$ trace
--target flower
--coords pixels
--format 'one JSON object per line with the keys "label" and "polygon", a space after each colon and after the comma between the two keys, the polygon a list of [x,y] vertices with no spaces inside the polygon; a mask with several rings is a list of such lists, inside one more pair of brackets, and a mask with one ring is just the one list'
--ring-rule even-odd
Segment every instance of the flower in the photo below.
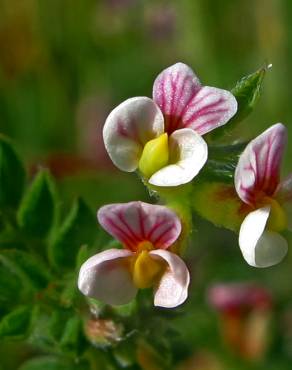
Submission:
{"label": "flower", "polygon": [[198,173],[204,165],[207,159],[208,153],[207,145],[201,136],[226,123],[236,113],[237,107],[236,99],[230,92],[220,89],[201,85],[197,77],[190,67],[182,63],[178,63],[161,72],[155,80],[153,88],[153,100],[147,97],[137,97],[128,99],[115,108],[109,115],[104,125],[103,136],[106,149],[114,164],[123,171],[132,172],[138,169],[150,184],[157,186],[177,186],[190,182]]}
{"label": "flower", "polygon": [[269,328],[273,303],[272,295],[265,288],[255,284],[247,282],[237,283],[217,283],[210,287],[207,293],[207,297],[210,305],[218,311],[220,315],[220,328],[221,334],[225,342],[235,353],[248,360],[253,361],[257,361],[263,358],[266,352],[269,341]]}
{"label": "flower", "polygon": [[280,182],[280,167],[283,153],[287,138],[287,132],[285,126],[278,122],[249,143],[240,157],[238,163],[235,173],[235,187],[239,196],[243,202],[250,206],[250,211],[244,219],[241,225],[239,235],[239,243],[243,256],[249,265],[256,267],[268,267],[278,263],[283,259],[287,252],[288,244],[286,240],[280,233],[286,229],[292,226],[289,222],[289,203],[292,198],[292,173],[284,181]]}
{"label": "flower", "polygon": [[249,312],[254,309],[269,310],[272,305],[272,298],[270,293],[264,288],[253,283],[218,283],[213,285],[209,288],[207,297],[210,304],[212,306],[222,313],[236,315]]}
{"label": "flower", "polygon": [[163,206],[149,204],[137,201],[123,204],[114,204],[103,206],[98,212],[98,219],[103,228],[123,244],[124,249],[109,249],[95,255],[88,259],[81,267],[78,280],[78,287],[84,295],[101,300],[108,304],[117,305],[126,304],[134,298],[138,289],[154,287],[154,305],[169,308],[180,305],[186,300],[188,287],[190,279],[188,270],[185,264],[179,256],[166,250],[177,240],[181,232],[181,222],[174,212]]}

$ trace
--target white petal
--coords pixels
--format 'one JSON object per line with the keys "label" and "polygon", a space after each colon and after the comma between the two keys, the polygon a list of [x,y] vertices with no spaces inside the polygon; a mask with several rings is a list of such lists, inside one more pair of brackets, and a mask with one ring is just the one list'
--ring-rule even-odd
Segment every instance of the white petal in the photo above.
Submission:
{"label": "white petal", "polygon": [[78,280],[78,288],[86,296],[100,300],[108,304],[115,305],[119,305],[128,303],[135,297],[137,290],[133,283],[132,278],[127,263],[127,259],[133,255],[132,251],[115,249],[110,249],[97,254],[87,260],[81,267]]}
{"label": "white petal", "polygon": [[160,259],[164,261],[168,264],[168,268],[166,270],[159,283],[157,288],[155,289],[154,304],[156,306],[171,308],[175,307],[183,303],[187,299],[188,293],[188,288],[190,281],[190,277],[189,272],[185,264],[181,258],[175,254],[164,250],[156,250],[149,253],[152,257]]}
{"label": "white petal", "polygon": [[169,144],[170,160],[173,164],[167,166],[154,173],[149,180],[150,184],[158,186],[178,186],[190,182],[199,172],[207,161],[208,153],[208,148],[206,143],[202,137],[194,131],[190,129],[181,129],[174,132],[170,137]]}
{"label": "white petal", "polygon": [[164,132],[164,119],[162,113],[159,108],[150,98],[144,97],[135,97],[125,101],[115,108],[109,115],[105,123],[103,130],[103,137],[105,146],[108,153],[114,164],[121,170],[129,172],[135,171],[138,166],[139,159],[145,144],[150,140],[160,135]]}
{"label": "white petal", "polygon": [[277,264],[283,259],[287,252],[288,246],[287,241],[279,234],[265,229],[270,213],[270,206],[266,206],[249,213],[244,220],[241,226],[239,237],[239,244],[244,258],[249,265],[256,267],[268,267]]}

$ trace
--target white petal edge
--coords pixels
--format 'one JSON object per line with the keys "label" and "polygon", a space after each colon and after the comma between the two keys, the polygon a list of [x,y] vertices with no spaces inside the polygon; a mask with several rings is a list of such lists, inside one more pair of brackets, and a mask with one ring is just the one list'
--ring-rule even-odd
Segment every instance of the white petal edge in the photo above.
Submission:
{"label": "white petal edge", "polygon": [[160,135],[164,132],[164,120],[163,115],[159,107],[155,104],[153,100],[147,97],[135,97],[126,100],[118,106],[111,112],[106,120],[103,130],[103,138],[106,150],[114,164],[120,169],[127,172],[132,172],[137,169],[140,156],[144,146],[148,141]]}
{"label": "white petal edge", "polygon": [[244,258],[250,266],[263,268],[272,266],[282,261],[286,254],[288,249],[288,244],[284,237],[283,237],[278,233],[265,229],[271,210],[270,206],[266,206],[249,213],[244,220],[241,226],[239,236],[239,245]]}
{"label": "white petal edge", "polygon": [[199,172],[207,161],[208,155],[208,148],[206,143],[200,135],[191,129],[180,129],[172,133],[169,139],[169,146],[170,156],[177,156],[178,158],[176,163],[168,165],[153,174],[149,180],[149,183],[156,186],[169,187],[182,185],[191,181]]}
{"label": "white petal edge", "polygon": [[78,289],[86,296],[97,299],[111,305],[120,305],[128,303],[135,297],[137,290],[133,283],[131,274],[127,266],[127,259],[133,255],[131,251],[119,249],[110,249],[94,255],[90,258],[81,266],[78,279]]}
{"label": "white petal edge", "polygon": [[156,250],[149,253],[152,257],[162,260],[168,264],[168,267],[162,277],[158,285],[155,290],[154,297],[154,305],[159,307],[172,308],[176,307],[180,305],[187,299],[188,295],[188,288],[190,281],[190,275],[186,265],[180,257],[173,253],[163,250]]}

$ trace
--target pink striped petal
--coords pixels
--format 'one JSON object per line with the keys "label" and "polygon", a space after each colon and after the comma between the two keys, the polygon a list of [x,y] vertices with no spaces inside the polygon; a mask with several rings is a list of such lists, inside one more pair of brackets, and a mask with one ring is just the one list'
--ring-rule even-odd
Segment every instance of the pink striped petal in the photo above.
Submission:
{"label": "pink striped petal", "polygon": [[187,299],[188,293],[188,288],[190,281],[190,276],[187,267],[181,258],[175,254],[164,250],[157,250],[150,252],[150,255],[155,258],[162,260],[167,263],[168,266],[159,283],[155,290],[154,301],[154,305],[162,307],[171,308],[175,307],[183,303]]}
{"label": "pink striped petal", "polygon": [[208,148],[206,143],[202,137],[194,131],[190,129],[181,129],[176,131],[170,136],[169,141],[170,162],[174,162],[166,166],[153,174],[149,180],[149,183],[153,185],[166,187],[177,186],[190,182],[199,172],[207,161],[208,153]]}
{"label": "pink striped petal", "polygon": [[228,91],[212,87],[202,87],[199,80],[190,67],[182,63],[178,63],[161,72],[155,80],[153,88],[153,98],[163,112],[165,119],[166,131],[170,134],[177,129],[186,128],[191,128],[201,135],[203,135],[224,124],[237,112],[237,102],[233,95]]}
{"label": "pink striped petal", "polygon": [[148,204],[143,202],[138,201],[122,204],[113,204],[102,207],[98,212],[98,219],[103,228],[132,251],[136,251],[139,244],[144,241],[148,241],[152,243],[155,248],[159,248],[166,249],[176,241],[181,231],[181,224],[179,219],[175,213],[166,207],[157,205]]}
{"label": "pink striped petal", "polygon": [[120,305],[128,303],[135,297],[137,290],[132,281],[132,277],[130,271],[127,260],[133,255],[132,251],[115,249],[110,249],[95,255],[87,260],[81,267],[78,279],[78,288],[86,296],[100,300],[108,304],[115,305]]}
{"label": "pink striped petal", "polygon": [[137,169],[139,160],[144,146],[148,141],[160,135],[164,132],[164,118],[159,108],[150,98],[144,97],[135,97],[127,100],[114,109],[109,115],[105,123],[103,130],[103,137],[105,146],[108,153],[114,164],[120,169],[124,171],[131,172]]}
{"label": "pink striped petal", "polygon": [[254,267],[267,267],[272,266],[280,262],[286,255],[288,248],[287,241],[278,233],[266,229],[266,226],[271,210],[270,206],[266,206],[249,213],[244,220],[241,226],[239,236],[239,245],[244,258],[248,264]]}
{"label": "pink striped petal", "polygon": [[247,204],[254,205],[264,197],[267,196],[273,196],[279,183],[280,169],[281,161],[287,138],[287,132],[285,126],[278,122],[249,143],[240,157],[238,163],[235,173],[235,188],[240,198]]}

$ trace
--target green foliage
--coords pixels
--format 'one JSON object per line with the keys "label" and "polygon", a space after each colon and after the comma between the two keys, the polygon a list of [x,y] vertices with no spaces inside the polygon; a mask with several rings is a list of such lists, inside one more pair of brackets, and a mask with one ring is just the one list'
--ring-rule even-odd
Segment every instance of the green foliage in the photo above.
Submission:
{"label": "green foliage", "polygon": [[0,322],[0,339],[5,338],[14,339],[18,339],[24,337],[28,334],[35,311],[32,306],[20,306],[4,316]]}
{"label": "green foliage", "polygon": [[97,232],[97,222],[94,215],[83,200],[79,198],[74,203],[67,217],[61,227],[57,231],[54,239],[49,248],[49,256],[52,263],[55,267],[68,268],[75,267],[77,255],[80,247],[85,244],[91,244],[95,239]]}
{"label": "green foliage", "polygon": [[41,356],[28,361],[19,368],[19,370],[74,370],[84,370],[88,369],[88,366],[84,363],[77,363],[70,359],[65,357],[57,356]]}
{"label": "green foliage", "polygon": [[23,295],[25,292],[23,289],[23,282],[17,273],[9,268],[0,258],[0,314],[7,312],[22,299]]}
{"label": "green foliage", "polygon": [[20,250],[14,249],[9,250],[2,250],[0,253],[0,260],[4,261],[9,267],[17,273],[22,280],[24,279],[29,282],[30,285],[36,289],[40,289],[45,288],[48,284],[51,278],[50,273],[47,268],[41,260],[35,256],[27,252]]}
{"label": "green foliage", "polygon": [[19,158],[9,141],[0,135],[0,211],[7,208],[14,208],[18,205],[21,198],[25,181],[25,172],[22,163]]}
{"label": "green foliage", "polygon": [[21,203],[18,213],[18,220],[20,227],[30,235],[38,237],[45,237],[51,229],[55,220],[56,204],[54,184],[50,176],[47,171],[42,170],[38,173],[24,197]]}

